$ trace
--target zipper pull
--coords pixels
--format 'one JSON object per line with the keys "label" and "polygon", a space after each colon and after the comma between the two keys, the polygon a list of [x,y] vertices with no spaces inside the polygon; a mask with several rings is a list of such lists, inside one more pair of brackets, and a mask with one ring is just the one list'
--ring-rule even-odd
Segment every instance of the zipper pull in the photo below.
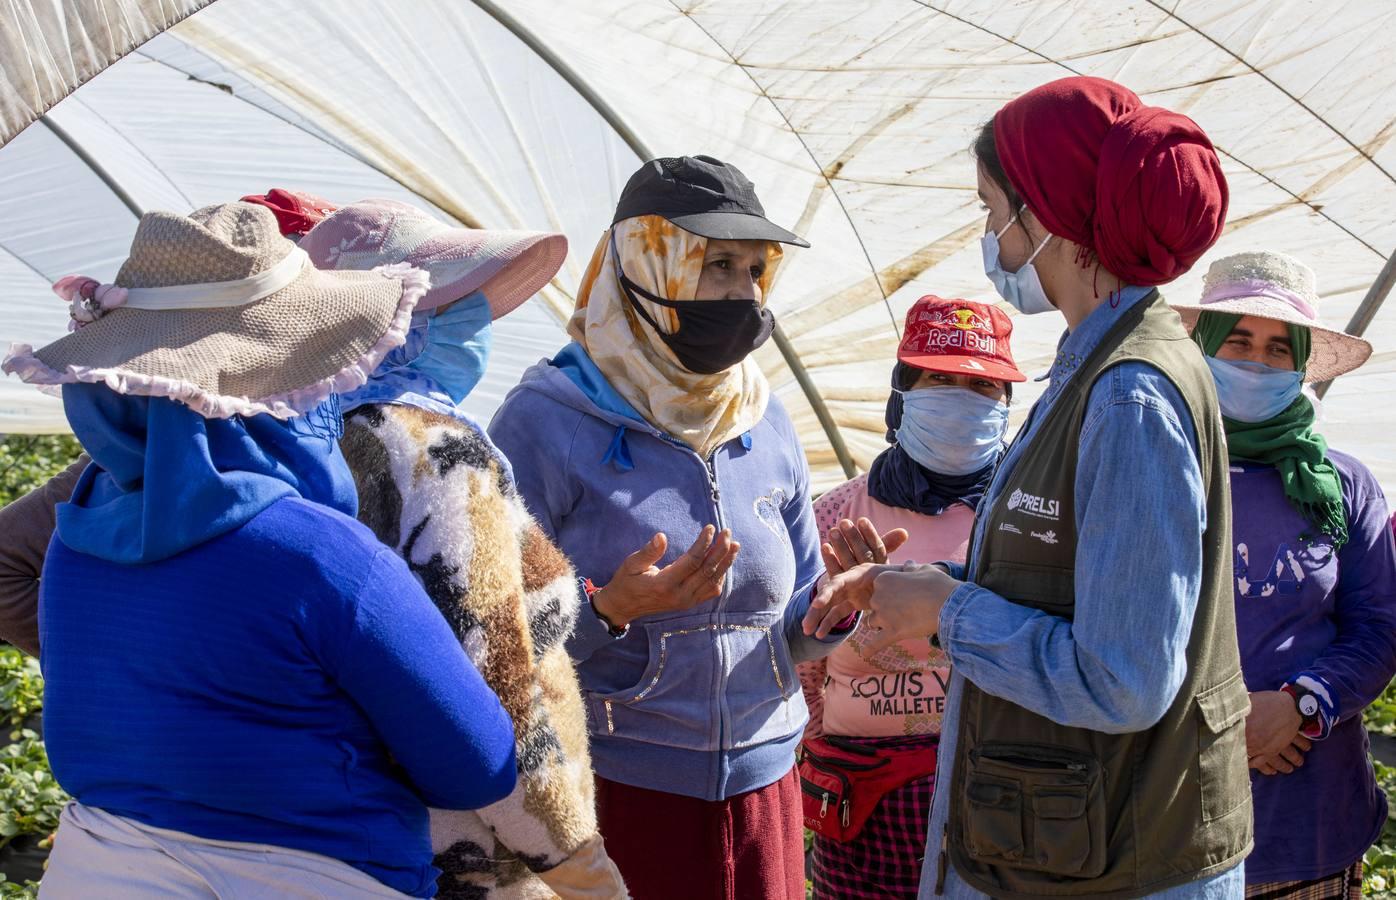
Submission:
{"label": "zipper pull", "polygon": [[850,825],[850,802],[846,797],[841,804],[841,815],[840,820],[843,827],[846,828]]}
{"label": "zipper pull", "polygon": [[943,832],[941,845],[937,865],[937,877],[934,892],[937,896],[943,896],[948,864],[948,823]]}
{"label": "zipper pull", "polygon": [[820,810],[819,816],[822,820],[827,814],[830,799],[830,795],[826,790],[822,796],[822,804]]}

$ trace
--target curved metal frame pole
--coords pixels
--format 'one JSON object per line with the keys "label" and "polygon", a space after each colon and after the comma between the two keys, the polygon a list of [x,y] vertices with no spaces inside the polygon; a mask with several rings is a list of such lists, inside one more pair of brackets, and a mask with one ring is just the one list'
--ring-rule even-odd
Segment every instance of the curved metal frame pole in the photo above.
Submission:
{"label": "curved metal frame pole", "polygon": [[[1361,303],[1345,328],[1346,333],[1356,336],[1362,336],[1396,283],[1396,252],[1392,252]],[[1316,386],[1315,391],[1320,400],[1326,393],[1334,382],[1330,380]]]}
{"label": "curved metal frame pole", "polygon": [[[518,20],[492,0],[473,0],[474,4],[520,40],[541,58],[581,96],[606,121],[641,160],[652,160],[656,156],[640,137],[628,125],[614,108],[578,73]],[[777,324],[772,334],[777,346],[824,430],[846,477],[853,478],[857,470],[837,425],[804,366],[799,359],[792,344]]]}
{"label": "curved metal frame pole", "polygon": [[773,329],[772,336],[777,346],[807,398],[818,420],[825,431],[831,446],[847,478],[853,478],[858,472],[840,432],[829,411],[807,371],[799,361],[793,346],[777,321]]}
{"label": "curved metal frame pole", "polygon": [[69,133],[46,114],[39,117],[38,121],[47,128],[79,158],[138,219],[143,216],[144,210],[105,167],[98,161]]}

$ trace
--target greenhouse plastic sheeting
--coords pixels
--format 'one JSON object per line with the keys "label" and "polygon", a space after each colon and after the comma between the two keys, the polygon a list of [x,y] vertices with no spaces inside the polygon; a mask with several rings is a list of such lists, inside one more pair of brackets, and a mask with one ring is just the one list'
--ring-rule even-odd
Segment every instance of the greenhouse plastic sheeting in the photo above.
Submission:
{"label": "greenhouse plastic sheeting", "polygon": [[[77,3],[63,29],[43,21],[59,4],[17,4],[26,27],[0,34],[3,133],[11,134],[69,89],[132,47],[140,47],[50,110],[48,117],[140,203],[187,208],[274,186],[302,187],[342,202],[370,194],[414,197],[469,225],[560,229],[571,238],[572,254],[556,282],[496,343],[495,385],[565,341],[560,325],[583,266],[638,155],[706,152],[736,163],[752,177],[772,218],[808,236],[814,248],[790,253],[770,302],[860,468],[883,447],[882,411],[900,317],[922,294],[992,299],[977,247],[983,223],[968,146],[975,131],[1003,102],[1037,84],[1072,73],[1106,76],[1198,120],[1217,144],[1232,191],[1227,233],[1193,271],[1164,290],[1171,299],[1194,299],[1208,261],[1237,249],[1274,248],[1302,257],[1318,273],[1324,318],[1345,325],[1396,243],[1396,6],[1377,0],[1334,3],[1207,0],[1188,2],[762,2],[756,0],[457,3],[218,0],[147,44],[144,38],[198,3]],[[135,219],[42,122],[0,148],[0,264],[11,288],[0,302],[0,339],[45,340],[61,333],[62,311],[44,283],[72,270],[110,275]],[[1372,466],[1388,489],[1396,487],[1396,452],[1385,439],[1396,403],[1396,312],[1387,306],[1367,331],[1378,352],[1365,368],[1338,381],[1323,402],[1322,431]],[[842,477],[828,438],[774,345],[759,356],[796,420],[820,486]],[[32,388],[0,380],[0,432],[61,427],[56,409],[34,401]],[[1062,319],[1015,316],[1014,349],[1022,368],[1035,375],[1050,365]],[[1015,404],[1017,422],[1041,386],[1030,382]],[[475,400],[482,416],[499,397],[493,390]]]}

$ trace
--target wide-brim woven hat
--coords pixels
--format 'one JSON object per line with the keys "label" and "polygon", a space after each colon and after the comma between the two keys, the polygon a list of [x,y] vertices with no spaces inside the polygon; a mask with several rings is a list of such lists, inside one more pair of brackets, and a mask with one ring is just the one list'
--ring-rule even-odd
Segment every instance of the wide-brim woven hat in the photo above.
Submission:
{"label": "wide-brim woven hat", "polygon": [[28,345],[12,345],[2,369],[34,384],[101,383],[119,393],[172,398],[213,419],[263,413],[286,419],[313,408],[332,394],[361,386],[386,353],[404,342],[413,309],[430,284],[426,274],[405,264],[367,272],[326,272],[313,267],[305,253],[280,234],[275,216],[264,206],[237,202],[203,208],[187,216],[163,211],[144,214],[115,284],[73,299],[74,320],[87,322],[71,334],[34,352]]}
{"label": "wide-brim woven hat", "polygon": [[1266,318],[1307,327],[1311,333],[1312,349],[1306,366],[1305,381],[1313,383],[1325,382],[1359,367],[1372,355],[1373,347],[1364,339],[1348,334],[1325,323],[1319,318],[1316,280],[1313,271],[1297,259],[1276,251],[1250,251],[1231,255],[1212,262],[1204,279],[1201,299],[1195,304],[1173,304],[1190,332],[1202,311]]}
{"label": "wide-brim woven hat", "polygon": [[299,243],[318,267],[337,270],[366,269],[389,263],[406,262],[429,273],[432,286],[418,306],[418,311],[431,310],[483,290],[495,320],[502,317],[534,295],[554,277],[566,258],[568,240],[560,233],[472,229],[449,226],[410,204],[384,199],[370,199],[339,208],[310,230]]}

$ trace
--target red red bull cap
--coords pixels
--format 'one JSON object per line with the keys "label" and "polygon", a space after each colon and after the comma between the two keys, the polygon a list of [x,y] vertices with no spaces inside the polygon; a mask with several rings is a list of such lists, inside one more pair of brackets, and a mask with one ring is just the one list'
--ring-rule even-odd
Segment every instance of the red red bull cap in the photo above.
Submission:
{"label": "red red bull cap", "polygon": [[898,361],[916,368],[953,374],[976,375],[1007,382],[1023,382],[1027,377],[1015,366],[1010,347],[1012,325],[1009,316],[993,305],[959,299],[945,299],[929,295],[919,299],[908,312],[898,354]]}

